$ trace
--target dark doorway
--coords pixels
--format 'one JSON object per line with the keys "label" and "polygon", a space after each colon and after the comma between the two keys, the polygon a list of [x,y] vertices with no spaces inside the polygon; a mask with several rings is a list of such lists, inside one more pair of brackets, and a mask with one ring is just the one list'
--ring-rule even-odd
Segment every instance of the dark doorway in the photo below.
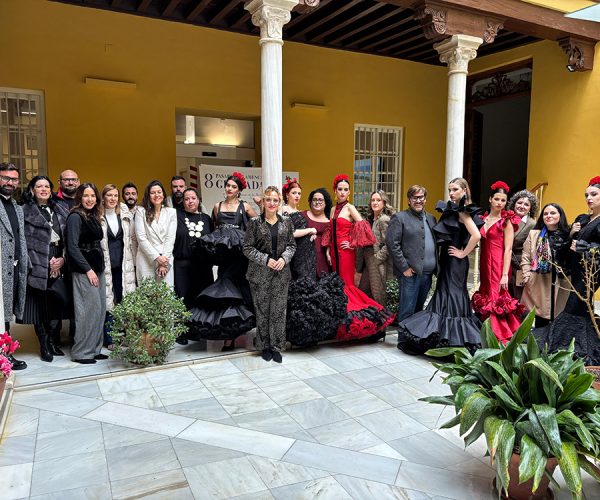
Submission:
{"label": "dark doorway", "polygon": [[467,85],[467,101],[465,131],[465,156],[464,175],[471,186],[473,201],[483,207],[487,207],[489,187],[495,180],[502,180],[508,183],[512,192],[526,188],[532,67],[531,61],[517,64],[470,76]]}

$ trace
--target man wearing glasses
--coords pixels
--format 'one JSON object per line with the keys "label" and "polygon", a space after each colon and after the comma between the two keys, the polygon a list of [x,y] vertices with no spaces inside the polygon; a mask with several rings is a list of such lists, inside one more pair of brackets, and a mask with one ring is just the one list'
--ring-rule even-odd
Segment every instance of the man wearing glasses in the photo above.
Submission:
{"label": "man wearing glasses", "polygon": [[[0,240],[2,244],[2,278],[5,331],[10,331],[10,321],[14,315],[18,318],[22,317],[24,310],[25,300],[28,258],[24,230],[24,217],[22,208],[14,202],[13,195],[19,183],[19,172],[15,165],[8,163],[0,163]],[[9,360],[13,365],[13,370],[22,370],[28,367],[26,363],[9,356]]]}
{"label": "man wearing glasses", "polygon": [[59,187],[58,192],[52,195],[56,203],[61,204],[68,211],[70,211],[74,205],[75,201],[75,194],[80,184],[79,176],[74,170],[65,170],[60,174],[59,181]]}
{"label": "man wearing glasses", "polygon": [[407,194],[409,207],[405,210],[394,214],[391,219],[386,238],[386,244],[393,261],[394,273],[398,279],[399,291],[399,298],[398,323],[417,312],[422,310],[432,283],[432,275],[437,272],[437,248],[434,234],[432,229],[436,222],[435,218],[426,212],[424,208],[428,191],[422,186],[414,185],[409,188]]}

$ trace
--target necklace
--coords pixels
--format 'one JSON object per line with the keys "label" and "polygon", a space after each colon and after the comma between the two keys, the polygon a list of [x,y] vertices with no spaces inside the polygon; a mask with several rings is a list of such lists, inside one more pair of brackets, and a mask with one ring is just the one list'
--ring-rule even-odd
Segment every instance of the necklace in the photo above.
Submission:
{"label": "necklace", "polygon": [[188,229],[188,233],[190,237],[195,238],[199,238],[202,236],[202,232],[204,225],[203,221],[194,222],[190,222],[189,218],[185,216],[185,224]]}

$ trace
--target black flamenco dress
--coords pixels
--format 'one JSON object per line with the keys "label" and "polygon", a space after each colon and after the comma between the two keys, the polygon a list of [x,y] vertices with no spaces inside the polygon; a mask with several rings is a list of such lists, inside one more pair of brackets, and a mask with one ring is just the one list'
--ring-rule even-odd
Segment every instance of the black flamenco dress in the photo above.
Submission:
{"label": "black flamenco dress", "polygon": [[[331,340],[335,338],[338,325],[345,319],[347,299],[344,293],[344,284],[342,280],[337,274],[331,273],[324,275],[317,281],[316,276],[316,258],[315,245],[310,239],[310,234],[296,239],[297,248],[291,263],[292,280],[289,287],[288,298],[286,328],[286,339],[294,346],[310,346],[322,341]],[[298,211],[283,215],[288,215],[292,221],[295,230],[308,228],[307,222],[304,216]]]}
{"label": "black flamenco dress", "polygon": [[481,322],[472,312],[467,287],[467,280],[469,268],[469,257],[461,259],[448,254],[449,246],[464,248],[470,239],[470,235],[465,225],[459,222],[459,213],[464,212],[472,218],[478,229],[484,224],[479,215],[480,209],[473,204],[466,205],[463,199],[458,205],[452,202],[438,202],[436,210],[442,213],[440,220],[433,228],[440,250],[440,270],[434,295],[425,310],[419,312],[402,321],[398,328],[398,347],[406,352],[422,354],[430,348],[452,346],[465,346],[472,350],[480,346],[480,336]]}
{"label": "black flamenco dress", "polygon": [[[600,341],[592,323],[588,310],[587,304],[580,299],[575,292],[571,291],[564,309],[553,322],[542,328],[535,329],[534,334],[541,349],[547,344],[550,352],[568,348],[571,340],[575,338],[575,351],[579,357],[584,359],[586,365],[600,365]],[[573,288],[584,297],[587,296],[582,259],[596,259],[596,270],[600,265],[600,221],[600,217],[591,221],[589,215],[585,214],[577,217],[575,221],[581,223],[581,230],[573,235],[573,239],[577,241],[576,252],[569,250],[569,257],[568,270],[570,271]],[[594,292],[600,288],[600,271],[594,275],[592,284]],[[592,294],[591,298],[592,304],[594,299]],[[596,320],[600,323],[600,318],[596,318]]]}
{"label": "black flamenco dress", "polygon": [[[334,215],[330,221],[330,232],[325,234],[323,240],[324,245],[329,244],[332,266],[342,279],[344,283],[344,292],[347,298],[346,315],[338,327],[336,336],[336,340],[347,340],[371,337],[375,338],[385,336],[385,328],[394,321],[395,315],[361,291],[354,284],[354,280],[356,256],[356,247],[373,245],[376,241],[368,222],[364,220],[357,222],[353,222],[338,216],[347,202],[336,204]],[[347,240],[352,248],[343,249],[340,244]]]}
{"label": "black flamenco dress", "polygon": [[241,201],[236,212],[223,212],[219,203],[214,232],[202,237],[205,249],[212,261],[218,265],[218,279],[199,294],[192,309],[187,338],[194,340],[232,340],[255,327],[252,298],[249,285],[245,276],[248,262],[242,251],[247,219],[244,205]]}

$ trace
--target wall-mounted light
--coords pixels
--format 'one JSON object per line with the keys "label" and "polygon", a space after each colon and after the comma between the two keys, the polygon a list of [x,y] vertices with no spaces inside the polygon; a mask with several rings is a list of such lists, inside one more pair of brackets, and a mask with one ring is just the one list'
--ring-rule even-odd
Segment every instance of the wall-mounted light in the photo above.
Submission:
{"label": "wall-mounted light", "polygon": [[192,115],[186,115],[186,137],[183,144],[195,144],[195,117]]}
{"label": "wall-mounted light", "polygon": [[318,110],[325,111],[328,109],[325,105],[321,104],[308,103],[296,102],[292,102],[290,107],[297,109],[301,109]]}
{"label": "wall-mounted light", "polygon": [[124,89],[130,90],[134,90],[137,88],[137,84],[133,82],[120,81],[95,78],[91,77],[85,77],[84,80],[85,84],[90,86],[97,87],[104,87]]}

